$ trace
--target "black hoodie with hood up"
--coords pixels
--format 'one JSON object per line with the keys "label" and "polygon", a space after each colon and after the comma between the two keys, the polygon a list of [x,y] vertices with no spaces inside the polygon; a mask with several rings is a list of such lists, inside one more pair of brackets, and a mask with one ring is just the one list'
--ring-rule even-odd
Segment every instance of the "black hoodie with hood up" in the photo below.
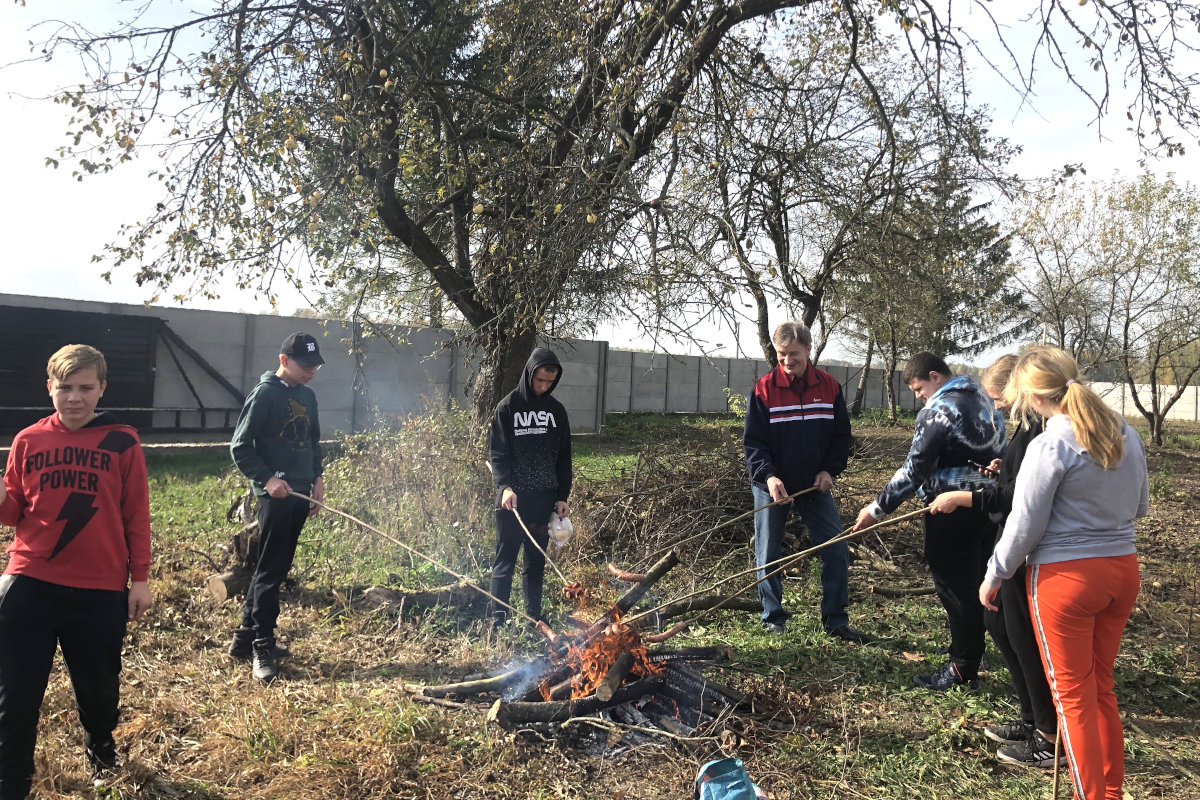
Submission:
{"label": "black hoodie with hood up", "polygon": [[[534,349],[525,366],[519,387],[511,392],[497,405],[489,430],[490,467],[497,490],[497,503],[505,488],[511,488],[519,497],[522,492],[553,492],[557,501],[567,501],[573,480],[571,459],[570,428],[565,407],[551,395],[562,376],[561,364],[553,352],[543,346]],[[548,391],[540,396],[535,395],[532,384],[533,375],[540,367],[558,367],[558,375]]]}

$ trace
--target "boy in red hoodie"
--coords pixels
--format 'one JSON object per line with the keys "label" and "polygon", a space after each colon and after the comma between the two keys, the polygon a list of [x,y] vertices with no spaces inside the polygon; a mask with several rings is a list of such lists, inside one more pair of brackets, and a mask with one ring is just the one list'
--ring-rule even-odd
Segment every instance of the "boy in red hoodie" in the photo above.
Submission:
{"label": "boy in red hoodie", "polygon": [[0,497],[0,524],[16,528],[0,587],[0,800],[20,800],[28,795],[32,783],[38,717],[56,647],[61,646],[85,736],[86,753],[97,783],[121,766],[112,734],[117,724],[122,645],[127,621],[138,620],[153,603],[148,583],[150,536],[147,471],[136,430],[95,409],[106,388],[106,363],[100,351],[85,345],[66,345],[49,358],[47,387],[56,412],[18,433],[12,442]]}

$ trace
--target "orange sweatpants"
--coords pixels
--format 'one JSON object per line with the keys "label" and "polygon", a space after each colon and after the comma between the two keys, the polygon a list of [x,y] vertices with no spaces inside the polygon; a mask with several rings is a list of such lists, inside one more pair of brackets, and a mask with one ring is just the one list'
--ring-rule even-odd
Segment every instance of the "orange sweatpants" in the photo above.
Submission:
{"label": "orange sweatpants", "polygon": [[1032,618],[1046,672],[1059,715],[1059,730],[1068,760],[1076,800],[1121,800],[1124,774],[1124,737],[1114,690],[1113,667],[1123,630],[1134,605],[1140,584],[1136,555],[1081,559],[1027,567],[1027,580]]}

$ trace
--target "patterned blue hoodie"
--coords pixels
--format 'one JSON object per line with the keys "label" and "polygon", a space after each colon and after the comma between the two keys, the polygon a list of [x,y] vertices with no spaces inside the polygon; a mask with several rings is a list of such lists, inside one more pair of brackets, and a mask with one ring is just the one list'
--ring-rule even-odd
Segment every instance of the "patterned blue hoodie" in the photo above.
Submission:
{"label": "patterned blue hoodie", "polygon": [[918,413],[912,443],[906,460],[870,506],[872,515],[878,518],[893,511],[914,494],[929,502],[941,492],[957,490],[970,491],[995,484],[993,480],[982,475],[968,461],[985,464],[1003,455],[1006,440],[1003,414],[996,410],[990,397],[967,376],[957,376],[941,386]]}

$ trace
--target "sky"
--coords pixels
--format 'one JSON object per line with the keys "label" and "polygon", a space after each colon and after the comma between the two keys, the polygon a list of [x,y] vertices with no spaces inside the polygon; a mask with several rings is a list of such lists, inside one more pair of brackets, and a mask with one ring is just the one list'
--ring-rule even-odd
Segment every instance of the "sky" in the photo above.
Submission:
{"label": "sky", "polygon": [[[5,153],[6,191],[0,194],[0,226],[7,253],[0,274],[1,292],[140,304],[154,296],[154,289],[135,285],[130,267],[118,270],[109,284],[100,275],[108,267],[91,261],[110,242],[117,241],[120,225],[142,218],[161,196],[158,185],[146,179],[147,163],[130,163],[113,173],[76,181],[65,164],[55,171],[44,162],[65,139],[68,109],[41,98],[80,79],[78,63],[66,57],[53,61],[12,64],[0,70],[0,114],[7,123],[0,127],[0,152]],[[993,133],[1021,145],[1024,150],[1012,166],[1021,176],[1044,176],[1068,163],[1083,163],[1092,178],[1137,174],[1142,155],[1125,128],[1123,106],[1097,130],[1091,107],[1057,74],[1046,68],[1040,77],[1032,101],[1020,107],[1018,95],[994,74],[982,69],[974,77],[974,97],[986,100],[994,116]],[[105,0],[32,0],[24,6],[11,3],[0,5],[0,51],[14,62],[29,52],[28,41],[39,36],[30,27],[46,18],[88,21],[98,29],[114,10],[134,7]],[[219,301],[189,301],[188,306],[265,313],[272,309],[265,296],[225,288]],[[652,340],[627,322],[604,325],[597,336],[626,347],[652,349]],[[1157,174],[1172,172],[1200,183],[1195,154],[1147,164]],[[713,330],[706,336],[723,355],[738,355],[738,343],[729,331]],[[282,292],[278,310],[290,314],[307,305],[298,293]],[[739,349],[753,357],[760,357],[751,326],[744,326]],[[1021,22],[1013,18],[1010,39],[1018,45],[1023,41]],[[183,5],[177,0],[167,5],[177,11]],[[677,346],[673,352],[692,352],[692,348]],[[1022,4],[1001,3],[1006,8]]]}

